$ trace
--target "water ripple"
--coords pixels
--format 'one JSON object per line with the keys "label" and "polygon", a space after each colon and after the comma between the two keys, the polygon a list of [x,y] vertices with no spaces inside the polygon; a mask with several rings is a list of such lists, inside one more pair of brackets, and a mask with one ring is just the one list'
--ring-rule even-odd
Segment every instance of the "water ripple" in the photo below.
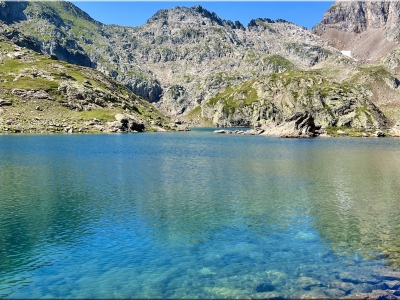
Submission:
{"label": "water ripple", "polygon": [[333,296],[330,285],[340,286],[350,276],[354,282],[351,290],[336,290],[337,297],[374,288],[373,273],[376,267],[400,269],[400,240],[397,233],[400,228],[400,187],[397,181],[400,176],[399,139],[335,139],[293,140],[246,136],[219,136],[206,129],[187,133],[120,135],[0,136],[0,297],[17,298],[221,298]]}

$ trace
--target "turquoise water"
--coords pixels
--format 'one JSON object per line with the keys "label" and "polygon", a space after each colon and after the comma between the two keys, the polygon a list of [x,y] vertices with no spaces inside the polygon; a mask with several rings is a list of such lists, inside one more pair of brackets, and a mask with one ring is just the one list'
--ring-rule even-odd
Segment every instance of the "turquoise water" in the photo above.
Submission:
{"label": "turquoise water", "polygon": [[[333,297],[375,290],[380,282],[374,274],[378,268],[400,270],[400,149],[400,139],[357,139],[347,138],[299,140],[257,136],[217,135],[210,129],[198,129],[191,132],[100,135],[0,135],[0,297],[15,298],[198,298],[300,297],[321,296]],[[343,282],[352,284],[351,289],[331,289]]]}

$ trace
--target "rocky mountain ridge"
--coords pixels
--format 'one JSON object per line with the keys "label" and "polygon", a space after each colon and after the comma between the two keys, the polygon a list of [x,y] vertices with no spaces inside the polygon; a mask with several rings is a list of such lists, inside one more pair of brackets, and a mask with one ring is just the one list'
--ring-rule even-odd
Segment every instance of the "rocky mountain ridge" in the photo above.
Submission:
{"label": "rocky mountain ridge", "polygon": [[281,20],[273,21],[269,19],[254,19],[245,27],[239,23],[220,19],[217,15],[197,6],[191,8],[179,7],[159,11],[143,25],[138,27],[126,27],[111,25],[105,25],[95,21],[68,2],[30,2],[24,7],[6,1],[3,6],[19,11],[19,17],[12,27],[34,38],[40,46],[41,50],[62,60],[95,68],[115,79],[151,102],[158,102],[157,106],[169,115],[174,116],[187,112],[214,95],[221,87],[230,84],[232,80],[221,81],[221,77],[234,77],[233,83],[285,69],[285,66],[269,59],[271,55],[283,56],[299,67],[306,68],[324,60],[336,51],[328,47],[324,41],[295,24]]}

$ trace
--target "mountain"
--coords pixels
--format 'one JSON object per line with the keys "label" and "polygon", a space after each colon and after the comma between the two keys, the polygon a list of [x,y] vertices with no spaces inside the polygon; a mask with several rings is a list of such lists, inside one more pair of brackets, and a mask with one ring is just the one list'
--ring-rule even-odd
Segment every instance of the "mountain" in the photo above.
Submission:
{"label": "mountain", "polygon": [[[400,47],[399,43],[400,37],[400,17],[399,13],[400,7],[400,2],[396,1],[362,1],[358,2],[348,1],[337,1],[326,11],[321,21],[310,31],[322,38],[330,45],[336,48],[352,58],[353,63],[359,66],[363,66],[381,69],[380,75],[365,81],[372,93],[371,99],[389,119],[390,127],[400,118],[400,108],[398,82],[399,82],[398,73],[400,70]],[[358,76],[362,80],[364,76]]]}
{"label": "mountain", "polygon": [[310,67],[332,55],[335,50],[326,46],[325,42],[305,29],[284,20],[254,19],[245,28],[241,23],[223,20],[200,6],[190,8],[182,7],[159,11],[143,25],[138,27],[127,27],[100,24],[69,2],[29,2],[23,5],[7,1],[3,5],[10,11],[18,11],[16,20],[12,22],[3,16],[3,20],[8,22],[13,28],[34,38],[40,45],[41,50],[62,60],[97,69],[122,83],[134,92],[151,102],[158,102],[157,106],[170,115],[175,116],[186,112],[216,94],[221,87],[262,75],[284,70],[286,66],[286,60],[280,65],[281,60],[276,60],[274,55],[278,55],[290,60],[296,66],[303,68]]}
{"label": "mountain", "polygon": [[400,83],[396,70],[400,57],[397,46],[397,35],[396,2],[336,2],[325,14],[321,22],[310,31],[285,20],[273,20],[266,18],[253,19],[246,26],[237,21],[224,20],[200,6],[175,8],[157,11],[143,26],[129,27],[102,24],[69,2],[1,2],[0,18],[11,29],[3,35],[18,45],[39,51],[63,61],[95,69],[117,81],[145,99],[173,119],[195,125],[240,126],[252,126],[273,132],[286,124],[292,124],[296,129],[297,135],[351,128],[368,135],[375,130],[392,127],[400,117],[399,88]]}
{"label": "mountain", "polygon": [[54,57],[46,56],[24,47],[13,44],[7,37],[12,37],[23,43],[29,44],[32,40],[15,31],[5,24],[0,24],[0,133],[17,132],[33,133],[54,132],[121,132],[178,130],[178,126],[149,103],[109,77],[91,68],[74,65],[58,60]]}

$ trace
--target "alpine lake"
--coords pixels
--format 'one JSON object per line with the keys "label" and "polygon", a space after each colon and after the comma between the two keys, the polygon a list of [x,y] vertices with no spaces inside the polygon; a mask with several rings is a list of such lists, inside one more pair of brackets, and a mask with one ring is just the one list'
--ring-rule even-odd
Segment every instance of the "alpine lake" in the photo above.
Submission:
{"label": "alpine lake", "polygon": [[390,290],[396,295],[400,278],[400,138],[339,138],[285,139],[273,137],[213,134],[213,128],[196,128],[189,132],[169,133],[66,135],[0,135],[0,298],[238,298],[336,298]]}

